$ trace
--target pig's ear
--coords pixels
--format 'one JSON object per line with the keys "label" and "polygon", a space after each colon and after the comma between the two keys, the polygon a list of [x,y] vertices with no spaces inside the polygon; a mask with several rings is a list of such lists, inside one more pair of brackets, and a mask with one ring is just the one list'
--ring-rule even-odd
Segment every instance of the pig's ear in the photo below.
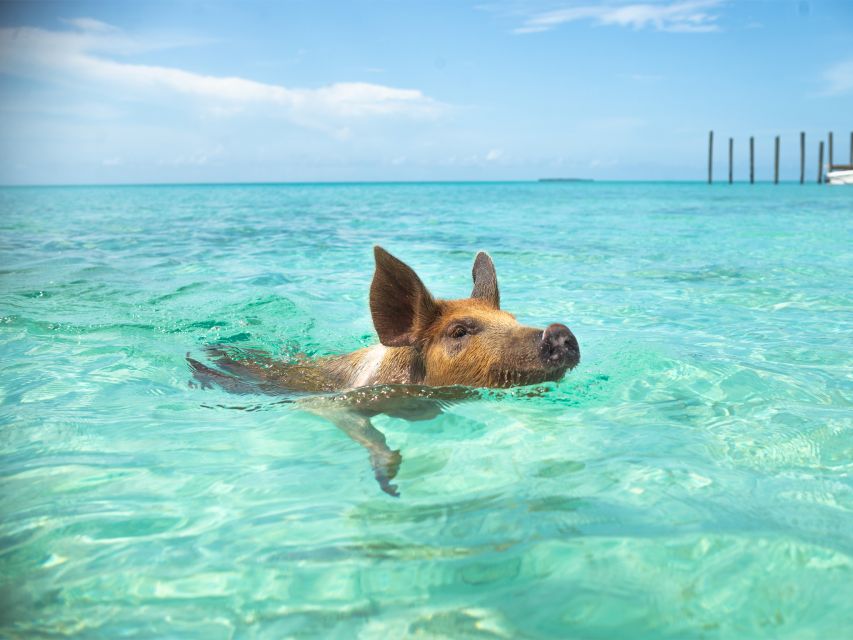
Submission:
{"label": "pig's ear", "polygon": [[381,343],[386,346],[411,346],[417,343],[420,331],[426,328],[437,315],[437,304],[416,273],[408,266],[380,247],[375,245],[374,250],[376,266],[370,290],[370,306],[373,322]]}
{"label": "pig's ear", "polygon": [[472,270],[472,274],[474,285],[472,293],[470,297],[483,300],[487,302],[496,309],[500,309],[500,298],[496,273],[494,265],[489,255],[484,252],[480,252],[476,257]]}

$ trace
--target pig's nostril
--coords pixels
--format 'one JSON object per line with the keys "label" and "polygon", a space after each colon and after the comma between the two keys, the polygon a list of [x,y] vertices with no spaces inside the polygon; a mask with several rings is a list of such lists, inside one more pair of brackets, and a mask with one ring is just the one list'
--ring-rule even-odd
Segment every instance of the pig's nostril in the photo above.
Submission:
{"label": "pig's nostril", "polygon": [[546,364],[559,366],[568,365],[570,360],[576,357],[576,342],[570,330],[564,325],[555,323],[547,327],[543,332],[540,347],[540,357]]}

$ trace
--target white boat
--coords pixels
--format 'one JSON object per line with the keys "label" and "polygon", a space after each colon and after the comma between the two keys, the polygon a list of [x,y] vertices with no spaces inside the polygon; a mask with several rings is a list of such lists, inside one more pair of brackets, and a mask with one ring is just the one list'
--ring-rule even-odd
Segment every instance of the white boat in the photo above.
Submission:
{"label": "white boat", "polygon": [[826,174],[826,180],[829,185],[853,185],[853,165],[831,165]]}

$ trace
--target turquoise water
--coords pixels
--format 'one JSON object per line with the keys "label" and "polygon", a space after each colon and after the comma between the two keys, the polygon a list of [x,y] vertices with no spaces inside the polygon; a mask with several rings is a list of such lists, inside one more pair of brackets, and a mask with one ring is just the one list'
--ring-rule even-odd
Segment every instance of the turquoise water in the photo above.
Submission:
{"label": "turquoise water", "polygon": [[[852,633],[853,445],[853,190],[812,185],[590,184],[477,184],[23,188],[0,189],[2,413],[0,417],[0,599],[5,637],[170,638],[828,638]],[[559,384],[492,395],[452,405],[433,420],[415,423],[380,415],[373,422],[402,454],[398,499],[378,490],[365,451],[336,428],[293,402],[191,388],[185,353],[204,359],[203,345],[227,342],[280,354],[344,352],[374,342],[367,302],[374,242],[410,263],[438,296],[467,296],[474,253],[485,248],[496,261],[504,306],[527,324],[567,323],[581,342],[582,363]]]}

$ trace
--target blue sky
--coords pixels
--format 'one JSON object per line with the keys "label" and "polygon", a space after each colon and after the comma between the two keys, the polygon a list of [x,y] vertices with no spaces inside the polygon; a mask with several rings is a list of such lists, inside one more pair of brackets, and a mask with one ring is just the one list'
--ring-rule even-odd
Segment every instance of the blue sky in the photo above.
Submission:
{"label": "blue sky", "polygon": [[853,119],[853,1],[722,0],[402,2],[183,2],[2,2],[0,13],[0,184],[293,181],[534,179],[545,176],[575,176],[602,179],[703,179],[708,129],[714,128],[718,140],[716,173],[723,176],[726,138],[736,138],[736,178],[746,178],[748,135],[756,136],[758,178],[771,178],[773,136],[782,135],[782,178],[798,177],[798,134],[808,135],[808,177],[817,173],[817,140],[835,130],[837,159],[848,160]]}

